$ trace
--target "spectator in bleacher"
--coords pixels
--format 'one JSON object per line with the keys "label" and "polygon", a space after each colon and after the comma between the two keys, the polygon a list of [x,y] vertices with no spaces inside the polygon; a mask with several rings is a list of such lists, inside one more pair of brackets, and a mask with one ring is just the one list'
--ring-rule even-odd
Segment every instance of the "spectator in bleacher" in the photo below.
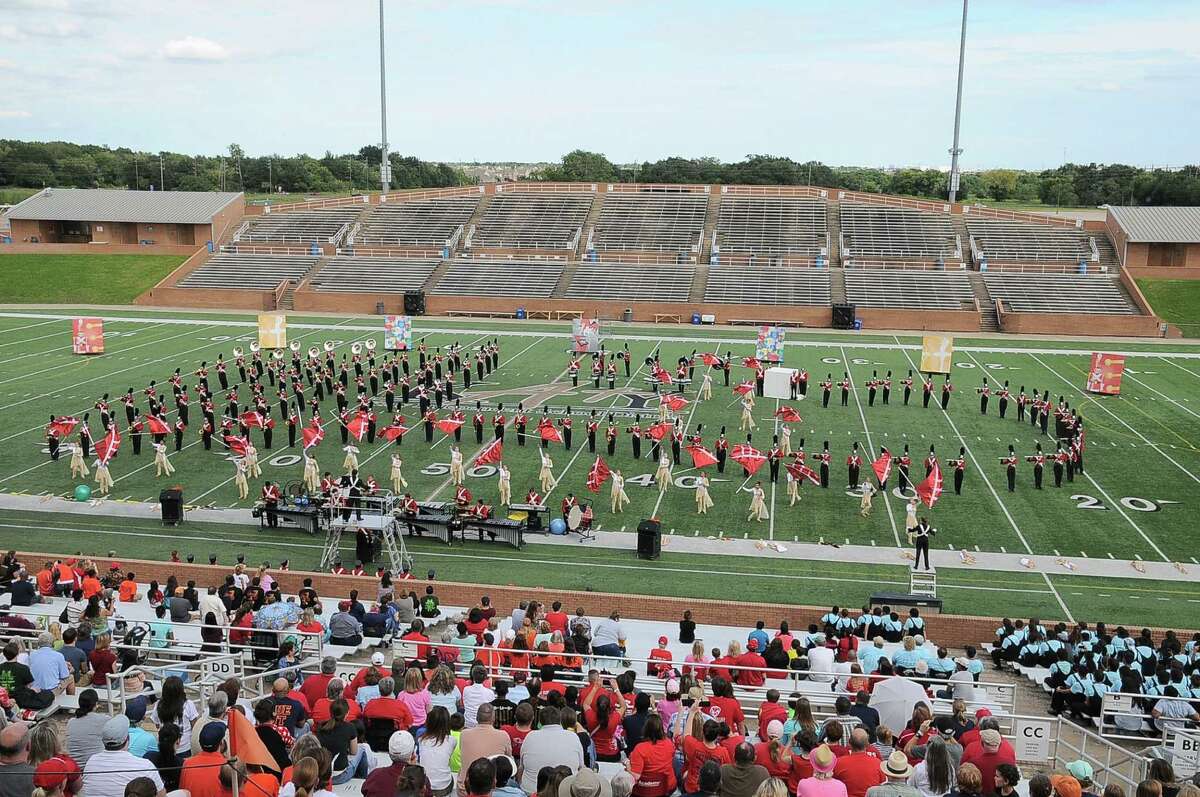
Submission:
{"label": "spectator in bleacher", "polygon": [[980,739],[965,749],[962,763],[975,765],[980,771],[983,793],[990,795],[995,793],[995,769],[1002,764],[1016,764],[1014,749],[1000,734],[997,721],[990,717],[981,724]]}
{"label": "spectator in bleacher", "polygon": [[425,730],[419,741],[419,756],[430,784],[434,797],[445,797],[453,791],[454,783],[454,775],[451,768],[451,758],[458,747],[458,739],[451,734],[449,713],[444,707],[434,706],[429,712],[425,722]]}
{"label": "spectator in bleacher", "polygon": [[[957,771],[956,776],[957,786],[950,792],[949,797],[981,797],[983,785],[982,777],[979,769],[971,764],[963,764]],[[1053,790],[1048,777],[1044,775],[1037,775],[1031,779],[1029,797],[1051,797]]]}
{"label": "spectator in bleacher", "polygon": [[[272,692],[270,697],[260,701],[271,706],[273,713],[273,723],[282,726],[294,738],[298,737],[303,729],[308,712],[300,702],[290,695],[290,684],[287,679],[281,677],[274,680],[272,684]],[[306,683],[313,681],[317,676],[310,676]]]}
{"label": "spectator in bleacher", "polygon": [[708,675],[708,669],[706,665],[712,662],[713,658],[706,653],[704,643],[697,639],[692,645],[691,653],[686,656],[682,670],[683,675],[693,675],[699,681],[705,680]]}
{"label": "spectator in bleacher", "polygon": [[822,744],[810,753],[809,759],[813,772],[812,776],[799,781],[797,788],[797,797],[846,797],[847,791],[844,783],[834,778],[833,774],[837,761],[837,757],[828,745]]}
{"label": "spectator in bleacher", "polygon": [[210,586],[204,595],[199,596],[197,608],[198,612],[203,616],[211,612],[224,622],[228,617],[228,611],[219,597],[216,586]]}
{"label": "spectator in bleacher", "polygon": [[539,774],[543,767],[565,766],[572,774],[584,766],[584,751],[577,734],[562,727],[559,709],[547,705],[542,711],[541,728],[528,734],[521,744],[519,777],[522,789],[531,794],[538,790]]}
{"label": "spectator in bleacher", "polygon": [[362,714],[363,720],[376,719],[392,720],[395,730],[408,730],[413,723],[411,715],[405,703],[399,700],[394,696],[395,688],[395,680],[389,676],[381,679],[378,684],[379,695],[368,701],[363,707]]}
{"label": "spectator in bleacher", "polygon": [[869,797],[919,797],[920,793],[916,788],[907,783],[912,772],[912,768],[904,754],[895,750],[887,759],[880,764],[880,771],[887,781],[868,790]]}
{"label": "spectator in bleacher", "polygon": [[225,763],[227,746],[225,739],[226,727],[224,723],[214,723],[205,727],[198,738],[199,752],[185,759],[180,776],[180,788],[188,791],[195,797],[214,797],[223,793],[220,782],[220,767]]}
{"label": "spectator in bleacher", "polygon": [[1188,722],[1195,723],[1200,722],[1200,716],[1195,707],[1185,700],[1180,698],[1179,690],[1173,685],[1167,685],[1163,691],[1164,697],[1156,701],[1150,713],[1156,728],[1161,731],[1178,730],[1186,727]]}
{"label": "spectator in bleacher", "polygon": [[251,643],[253,625],[255,617],[250,604],[242,604],[237,608],[230,623],[231,627],[229,634],[229,640],[230,652],[240,652]]}
{"label": "spectator in bleacher", "polygon": [[181,733],[179,727],[172,723],[167,723],[159,730],[156,749],[146,753],[143,757],[150,761],[155,766],[163,781],[165,790],[173,790],[178,788],[183,760],[178,754],[178,745]]}
{"label": "spectator in bleacher", "polygon": [[954,660],[955,672],[949,676],[947,689],[937,691],[937,696],[942,699],[971,700],[974,696],[974,679],[969,670],[970,663],[966,658],[957,656]]}
{"label": "spectator in bleacher", "polygon": [[83,766],[94,753],[101,751],[100,731],[110,717],[95,711],[98,701],[98,693],[93,689],[88,688],[79,693],[78,704],[75,714],[68,722],[66,727],[67,749],[72,758]]}
{"label": "spectator in bleacher", "polygon": [[155,704],[151,718],[157,727],[169,722],[179,725],[181,730],[180,752],[185,755],[192,749],[192,726],[199,717],[199,712],[194,703],[187,698],[182,679],[178,676],[173,675],[167,677],[163,682],[160,698]]}
{"label": "spectator in bleacher", "polygon": [[148,760],[134,756],[128,750],[130,724],[128,718],[121,714],[108,720],[103,726],[101,733],[102,750],[92,755],[84,767],[84,794],[99,797],[111,795],[124,795],[127,784],[139,777],[149,778],[162,795],[163,791],[163,782],[154,765]]}
{"label": "spectator in bleacher", "polygon": [[351,603],[348,599],[339,602],[337,610],[329,619],[330,644],[351,647],[357,647],[362,641],[362,626],[360,621],[350,613]]}
{"label": "spectator in bleacher", "polygon": [[[1016,797],[1016,788],[1021,779],[1020,772],[1015,765],[1003,764],[996,768],[995,776],[996,786],[996,794],[1000,797]],[[1084,787],[1084,797],[1099,797],[1089,790],[1092,786],[1089,774],[1086,787],[1081,780],[1081,787]],[[1091,767],[1086,762],[1076,761],[1068,765],[1068,770],[1075,774],[1073,767],[1077,764],[1082,764],[1090,773]]]}
{"label": "spectator in bleacher", "polygon": [[53,702],[54,695],[50,692],[43,693],[38,687],[29,666],[19,661],[22,649],[17,640],[11,640],[3,648],[4,663],[0,663],[0,685],[21,709],[44,709]]}
{"label": "spectator in bleacher", "polygon": [[790,776],[793,764],[793,755],[786,745],[782,744],[783,728],[783,720],[773,719],[764,725],[760,725],[758,732],[759,737],[763,739],[754,745],[756,762],[765,768],[771,777],[778,778],[785,780]]}
{"label": "spectator in bleacher", "polygon": [[316,725],[316,733],[322,745],[333,757],[333,772],[332,783],[336,785],[347,782],[354,778],[366,778],[374,767],[374,758],[368,744],[358,742],[358,733],[355,725],[347,719],[349,704],[343,699],[338,698],[329,705],[329,718]]}
{"label": "spectator in bleacher", "polygon": [[1147,773],[1149,778],[1159,783],[1163,797],[1177,797],[1183,785],[1177,779],[1171,762],[1162,758],[1151,758]]}
{"label": "spectator in bleacher", "polygon": [[848,754],[838,756],[834,771],[834,777],[845,784],[848,797],[864,797],[868,789],[881,784],[885,780],[880,768],[880,759],[874,750],[869,747],[869,737],[864,729],[856,727],[849,732]]}
{"label": "spectator in bleacher", "polygon": [[692,794],[700,790],[699,783],[700,771],[706,762],[715,762],[719,766],[732,763],[732,757],[727,749],[719,743],[722,724],[714,719],[702,719],[698,711],[690,716],[681,736],[681,750],[683,758],[682,778],[684,794]]}
{"label": "spectator in bleacher", "polygon": [[457,685],[453,670],[445,665],[440,665],[434,671],[429,680],[428,689],[431,702],[434,707],[440,706],[446,709],[449,714],[460,713],[462,708],[462,694]]}
{"label": "spectator in bleacher", "polygon": [[832,682],[835,670],[835,654],[834,650],[826,646],[826,638],[824,633],[819,632],[812,635],[811,640],[812,646],[808,653],[808,680],[823,683]]}
{"label": "spectator in bleacher", "polygon": [[736,658],[733,664],[740,667],[756,668],[736,671],[736,679],[739,685],[750,688],[760,687],[765,683],[766,673],[762,671],[767,665],[765,659],[759,654],[760,644],[757,639],[750,639],[747,644],[747,651]]}
{"label": "spectator in bleacher", "polygon": [[473,728],[475,724],[475,717],[480,706],[491,703],[495,696],[493,690],[486,685],[487,677],[487,670],[481,666],[473,666],[469,674],[470,684],[462,690],[462,705],[467,728]]}
{"label": "spectator in bleacher", "polygon": [[440,613],[440,601],[434,593],[434,586],[428,585],[425,590],[425,594],[421,599],[419,604],[421,617],[426,619],[438,617]]}
{"label": "spectator in bleacher", "polygon": [[[941,797],[955,786],[956,780],[957,763],[950,754],[947,742],[940,736],[936,736],[928,743],[923,758],[915,767],[908,781],[909,785],[916,787],[923,797]],[[958,747],[957,743],[953,743],[953,747]]]}
{"label": "spectator in bleacher", "polygon": [[[130,720],[129,742],[128,749],[131,754],[138,757],[145,757],[147,753],[157,751],[157,736],[141,727],[146,715],[146,701],[141,699],[134,699],[127,702],[124,710],[125,716]],[[177,725],[179,723],[169,723]]]}
{"label": "spectator in bleacher", "polygon": [[41,603],[45,600],[39,593],[36,583],[30,578],[28,573],[23,567],[17,571],[9,589],[12,598],[11,605],[25,607]]}
{"label": "spectator in bleacher", "polygon": [[53,648],[53,637],[47,632],[41,632],[37,639],[38,648],[29,654],[29,668],[33,676],[35,685],[39,691],[47,691],[56,694],[75,694],[75,682],[70,668],[64,655]]}
{"label": "spectator in bleacher", "polygon": [[[207,710],[205,715],[196,719],[191,728],[192,738],[196,738],[206,725],[216,722],[224,722],[226,712],[230,704],[228,693],[216,689],[208,699],[206,705]],[[259,702],[270,704],[269,698]]]}
{"label": "spectator in bleacher", "polygon": [[614,610],[608,618],[599,622],[592,633],[591,646],[594,655],[610,658],[622,658],[625,654],[626,633],[620,622],[620,613]]}
{"label": "spectator in bleacher", "polygon": [[1051,783],[1054,791],[1055,797],[1081,797],[1082,792],[1080,785],[1076,779],[1069,775],[1055,774],[1050,776]]}
{"label": "spectator in bleacher", "polygon": [[477,794],[474,790],[467,791],[467,781],[468,771],[474,763],[482,759],[488,759],[498,755],[511,755],[512,749],[510,737],[503,730],[493,727],[494,711],[490,704],[482,704],[477,710],[473,726],[463,730],[459,737],[458,746],[461,761],[458,778],[458,790],[460,795]]}
{"label": "spectator in bleacher", "polygon": [[71,670],[74,682],[79,684],[88,672],[87,654],[77,646],[78,632],[73,628],[68,627],[63,633],[62,646],[59,651],[63,656]]}
{"label": "spectator in bleacher", "polygon": [[962,760],[964,749],[955,738],[955,722],[950,716],[939,716],[933,720],[928,733],[923,735],[915,735],[904,745],[903,750],[909,757],[910,761],[923,760],[927,757],[927,749],[936,741],[940,741],[945,747],[950,758],[953,769],[957,770]]}
{"label": "spectator in bleacher", "polygon": [[719,793],[722,797],[753,797],[761,784],[768,780],[770,776],[766,768],[757,763],[753,746],[744,742],[735,747],[733,754],[733,763],[722,765],[721,772],[721,785]]}
{"label": "spectator in bleacher", "polygon": [[879,711],[870,706],[870,693],[866,690],[861,690],[856,693],[854,703],[849,709],[849,713],[859,719],[862,728],[867,732],[869,737],[874,740],[877,729],[880,723]]}
{"label": "spectator in bleacher", "polygon": [[0,797],[26,797],[33,793],[33,778],[35,766],[29,762],[30,747],[29,736],[29,726],[23,722],[15,722],[0,730]]}
{"label": "spectator in bleacher", "polygon": [[427,719],[428,713],[432,707],[432,699],[421,671],[415,667],[407,670],[405,674],[404,691],[397,695],[397,699],[405,704],[412,718],[413,727],[418,735],[422,732]]}
{"label": "spectator in bleacher", "polygon": [[135,602],[139,599],[138,588],[135,573],[130,570],[121,582],[118,588],[118,596],[120,601],[124,603],[130,603]]}
{"label": "spectator in bleacher", "polygon": [[93,633],[97,637],[108,632],[109,628],[108,622],[113,610],[113,602],[111,596],[106,593],[94,595],[87,599],[87,603],[82,614],[81,622],[86,622],[91,626]]}

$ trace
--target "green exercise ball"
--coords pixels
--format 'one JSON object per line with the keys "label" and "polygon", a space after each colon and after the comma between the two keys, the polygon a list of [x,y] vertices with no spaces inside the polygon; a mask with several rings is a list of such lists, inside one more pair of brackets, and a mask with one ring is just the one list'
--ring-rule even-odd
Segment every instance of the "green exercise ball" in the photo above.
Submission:
{"label": "green exercise ball", "polygon": [[89,485],[81,484],[76,486],[74,493],[75,500],[81,502],[89,500],[92,491]]}

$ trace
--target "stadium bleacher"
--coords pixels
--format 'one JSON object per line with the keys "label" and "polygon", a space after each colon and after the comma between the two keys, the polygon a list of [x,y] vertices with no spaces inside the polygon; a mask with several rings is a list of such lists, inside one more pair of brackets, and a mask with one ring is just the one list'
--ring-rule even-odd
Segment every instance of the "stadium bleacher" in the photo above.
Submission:
{"label": "stadium bleacher", "polygon": [[967,217],[966,225],[977,250],[990,261],[1037,262],[1063,262],[1071,264],[1091,260],[1093,254],[1088,240],[1091,236],[1083,230],[1073,228],[1053,227],[1021,222],[971,219]]}
{"label": "stadium bleacher", "polygon": [[235,235],[234,242],[248,244],[283,244],[338,243],[347,226],[353,222],[361,211],[359,207],[291,212],[279,212],[261,215],[251,220],[246,228]]}
{"label": "stadium bleacher", "polygon": [[982,277],[989,295],[994,300],[1002,300],[1007,309],[1015,312],[1083,314],[1139,314],[1138,310],[1122,289],[1117,278],[1099,275],[1000,273],[987,273]]}
{"label": "stadium bleacher", "polygon": [[716,244],[713,251],[721,256],[736,255],[752,255],[763,258],[797,256],[813,257],[828,252],[826,206],[825,200],[802,198],[754,197],[727,196],[722,199],[716,230]]}
{"label": "stadium bleacher", "polygon": [[566,297],[574,299],[612,299],[666,302],[687,302],[696,269],[689,265],[668,264],[664,265],[643,264],[635,265],[584,262],[580,264],[567,290]]}
{"label": "stadium bleacher", "polygon": [[590,241],[591,247],[601,256],[606,252],[655,252],[698,253],[703,234],[708,201],[708,195],[700,193],[610,193],[605,198]]}
{"label": "stadium bleacher", "polygon": [[805,305],[828,306],[831,302],[831,285],[829,271],[822,269],[788,268],[728,265],[710,266],[704,294],[704,302],[743,304],[776,304],[788,306]]}
{"label": "stadium bleacher", "polygon": [[853,203],[844,201],[840,203],[840,228],[844,242],[843,257],[864,258],[936,260],[956,257],[957,251],[954,229],[949,216],[907,208]]}
{"label": "stadium bleacher", "polygon": [[590,193],[534,193],[506,192],[493,197],[479,222],[469,236],[469,248],[560,250],[574,250],[595,197]]}
{"label": "stadium bleacher", "polygon": [[847,301],[858,306],[958,310],[962,309],[964,303],[973,302],[973,292],[967,273],[960,271],[914,271],[883,269],[848,269],[844,271]]}
{"label": "stadium bleacher", "polygon": [[321,292],[364,292],[397,294],[420,289],[441,261],[434,259],[408,259],[373,257],[356,257],[341,256],[330,259],[311,280],[312,289]]}
{"label": "stadium bleacher", "polygon": [[412,202],[396,202],[380,205],[371,211],[348,243],[356,247],[450,246],[478,205],[479,197],[454,197]]}
{"label": "stadium bleacher", "polygon": [[508,260],[464,259],[453,261],[445,275],[440,278],[431,292],[436,295],[453,295],[504,296],[538,298],[546,298],[550,296],[563,272],[564,264],[557,262],[533,262]]}
{"label": "stadium bleacher", "polygon": [[222,252],[216,254],[206,262],[178,283],[177,287],[189,288],[263,290],[273,290],[285,279],[298,280],[320,260],[318,256],[281,255]]}

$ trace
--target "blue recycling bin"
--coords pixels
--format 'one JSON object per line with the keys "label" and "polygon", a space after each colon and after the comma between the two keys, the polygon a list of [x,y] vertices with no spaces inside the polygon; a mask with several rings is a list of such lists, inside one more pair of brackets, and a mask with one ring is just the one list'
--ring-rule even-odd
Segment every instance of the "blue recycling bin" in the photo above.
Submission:
{"label": "blue recycling bin", "polygon": [[691,319],[691,323],[694,325],[701,325],[702,321],[700,312],[693,312]]}
{"label": "blue recycling bin", "polygon": [[516,310],[516,318],[520,320],[526,319],[527,317],[526,309],[523,307],[518,307]]}
{"label": "blue recycling bin", "polygon": [[1087,265],[1086,261],[1080,260],[1078,268],[1078,272],[1081,274],[1087,274]]}
{"label": "blue recycling bin", "polygon": [[211,253],[215,251],[214,241],[210,240],[206,242],[207,252]]}
{"label": "blue recycling bin", "polygon": [[862,327],[862,323],[861,319],[855,319],[853,327],[856,331],[861,331]]}

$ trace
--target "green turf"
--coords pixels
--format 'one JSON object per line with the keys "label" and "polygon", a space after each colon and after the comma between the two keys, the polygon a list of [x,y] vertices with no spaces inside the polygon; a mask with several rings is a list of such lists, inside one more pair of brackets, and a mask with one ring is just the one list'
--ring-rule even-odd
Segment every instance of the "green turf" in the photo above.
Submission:
{"label": "green turf", "polygon": [[1176,325],[1189,337],[1200,337],[1200,281],[1189,280],[1138,279],[1136,283],[1156,313],[1165,320]]}
{"label": "green turf", "polygon": [[128,303],[169,274],[187,258],[180,256],[156,255],[90,255],[0,254],[0,303],[61,303],[114,304]]}
{"label": "green turf", "polygon": [[[919,353],[894,344],[916,344],[918,338],[852,337],[811,331],[792,334],[787,362],[806,366],[812,375],[809,399],[793,403],[805,420],[795,426],[792,443],[813,452],[827,439],[834,459],[828,491],[806,485],[800,505],[787,508],[782,477],[773,494],[763,470],[773,521],[747,525],[741,468],[731,463],[724,475],[713,473],[714,510],[705,518],[695,515],[686,456],[674,476],[686,479],[662,495],[648,483],[656,464],[632,459],[628,435],[622,434],[609,466],[623,470],[632,503],[620,517],[609,514],[607,487],[597,499],[597,522],[604,530],[632,530],[640,518],[655,514],[675,536],[726,536],[876,544],[886,564],[902,536],[903,506],[896,496],[878,497],[872,518],[858,518],[856,499],[845,494],[845,458],[852,442],[899,451],[906,443],[918,464],[932,444],[943,459],[955,455],[964,442],[971,450],[963,496],[948,490],[930,516],[940,530],[935,546],[1060,556],[1192,561],[1195,551],[1191,515],[1200,484],[1200,416],[1190,400],[1200,379],[1200,360],[1133,355],[1120,398],[1091,398],[1081,393],[1089,358],[1037,340],[979,341],[1007,351],[960,351],[956,356],[950,413],[921,406],[919,391],[905,408],[898,383],[889,406],[869,406],[863,383],[871,373],[891,370],[897,383]],[[199,312],[184,319],[132,310],[111,315],[137,320],[107,322],[107,355],[83,359],[69,354],[65,320],[0,316],[0,490],[67,495],[73,488],[66,459],[51,464],[41,451],[41,430],[49,414],[82,414],[102,392],[117,398],[129,385],[140,391],[152,378],[162,384],[176,365],[187,375],[203,361],[248,342],[250,327],[229,326],[232,317]],[[475,394],[504,402],[507,414],[537,386],[566,390],[548,403],[584,411],[644,400],[642,372],[619,380],[617,395],[594,390],[586,376],[574,390],[565,377],[565,325],[418,319],[416,332],[433,348],[458,341],[467,346],[503,330],[501,368],[463,402],[469,415]],[[1032,453],[1036,441],[1052,451],[1054,442],[1015,420],[1016,406],[1000,421],[994,397],[984,417],[974,390],[985,373],[992,379],[1064,395],[1084,413],[1088,431],[1087,474],[1055,490],[1048,467],[1045,490],[1033,490],[1031,465],[1021,464],[1016,492],[1008,493],[998,459],[1011,443],[1021,455]],[[636,367],[656,346],[665,363],[696,350],[729,349],[737,358],[753,353],[753,330],[698,328],[612,325],[609,346],[630,345]],[[196,431],[200,411],[194,402],[184,451],[170,455],[188,502],[241,507],[232,484],[233,468],[220,451],[203,452]],[[422,499],[450,499],[445,474],[449,445],[438,432],[430,449],[419,425],[399,447],[413,494]],[[153,500],[165,482],[154,479],[148,440],[136,458],[127,436],[113,469],[116,499]],[[594,455],[587,453],[583,418],[577,418],[573,450],[557,445],[550,451],[560,484],[549,498],[555,504],[568,489],[580,496]],[[712,402],[693,402],[681,415],[710,445],[723,423],[737,442],[738,414],[718,376]],[[381,327],[378,318],[294,318],[292,323],[316,323],[320,328],[291,330],[304,347],[333,339],[340,354],[365,334],[340,327]],[[513,495],[520,497],[536,480],[537,456],[532,443],[521,449],[509,429],[504,459],[513,472]],[[301,468],[280,424],[273,452],[261,451],[266,476],[284,482],[298,480]],[[844,409],[835,393],[828,409],[821,407],[816,384],[828,372],[840,375],[848,360],[855,389]],[[391,445],[359,443],[361,469],[386,485]],[[339,472],[343,456],[337,426],[330,426],[316,456],[321,468]],[[759,399],[753,443],[768,448],[776,402]],[[1065,600],[1082,617],[1107,606],[1117,615],[1128,605],[1117,599],[1098,605],[1086,594]],[[495,478],[485,469],[467,483],[476,495],[495,500]],[[468,458],[478,449],[469,425],[462,432],[462,447]],[[1035,601],[1057,603],[1039,577]],[[657,408],[651,396],[641,424],[651,423]],[[502,579],[481,565],[478,580]],[[800,590],[797,602],[826,602]],[[1093,345],[1066,344],[1087,353]],[[598,573],[596,589],[611,580]],[[735,367],[735,382],[749,372]],[[859,603],[863,586],[851,585]]]}

